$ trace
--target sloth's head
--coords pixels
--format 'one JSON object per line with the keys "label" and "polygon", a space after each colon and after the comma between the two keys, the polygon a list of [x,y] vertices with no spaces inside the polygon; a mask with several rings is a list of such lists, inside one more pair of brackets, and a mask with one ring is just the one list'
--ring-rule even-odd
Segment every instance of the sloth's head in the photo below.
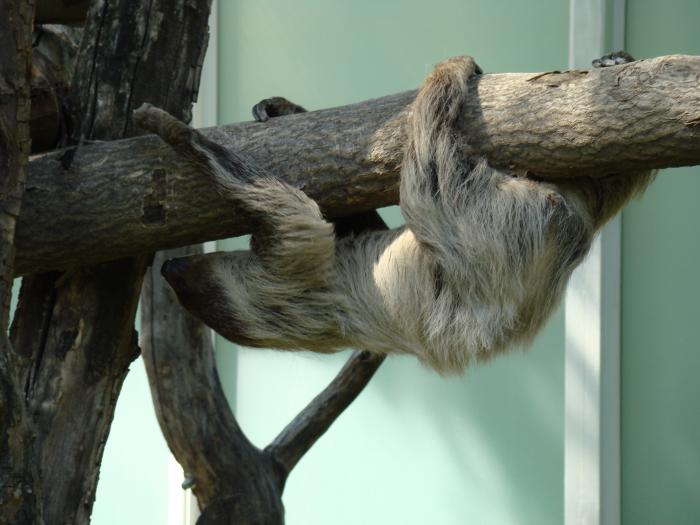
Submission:
{"label": "sloth's head", "polygon": [[240,332],[230,289],[230,280],[223,275],[230,266],[226,261],[231,258],[230,254],[220,253],[211,253],[171,259],[162,264],[161,273],[177,295],[180,302],[189,312],[228,339],[245,344],[241,339]]}
{"label": "sloth's head", "polygon": [[209,262],[202,256],[195,255],[176,258],[165,261],[161,268],[161,273],[176,293],[183,305],[197,305],[207,294],[211,294],[213,284],[210,279],[211,273]]}

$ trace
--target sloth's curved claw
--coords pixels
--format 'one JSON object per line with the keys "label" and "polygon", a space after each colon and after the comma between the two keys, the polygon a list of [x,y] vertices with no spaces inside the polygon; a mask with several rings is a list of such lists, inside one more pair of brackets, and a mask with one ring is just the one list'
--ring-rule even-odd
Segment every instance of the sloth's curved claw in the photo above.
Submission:
{"label": "sloth's curved claw", "polygon": [[636,61],[630,54],[622,50],[621,50],[603,56],[603,57],[593,60],[592,63],[593,68],[601,68],[624,64]]}
{"label": "sloth's curved claw", "polygon": [[273,97],[264,99],[253,106],[252,113],[255,120],[259,122],[265,122],[270,118],[306,112],[305,108],[290,101],[283,97]]}

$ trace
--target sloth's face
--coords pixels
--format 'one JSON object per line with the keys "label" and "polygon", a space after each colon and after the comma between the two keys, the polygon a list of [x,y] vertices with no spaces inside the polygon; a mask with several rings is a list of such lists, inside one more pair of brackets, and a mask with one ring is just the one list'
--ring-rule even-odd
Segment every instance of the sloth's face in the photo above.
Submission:
{"label": "sloth's face", "polygon": [[221,275],[222,259],[226,259],[226,254],[220,253],[196,255],[167,260],[161,267],[161,273],[175,292],[181,304],[192,314],[225,337],[234,340],[239,338],[231,302],[228,296],[228,285]]}
{"label": "sloth's face", "polygon": [[188,310],[197,315],[220,293],[216,284],[212,278],[211,265],[204,254],[166,260],[161,267],[161,273],[177,295],[179,300]]}

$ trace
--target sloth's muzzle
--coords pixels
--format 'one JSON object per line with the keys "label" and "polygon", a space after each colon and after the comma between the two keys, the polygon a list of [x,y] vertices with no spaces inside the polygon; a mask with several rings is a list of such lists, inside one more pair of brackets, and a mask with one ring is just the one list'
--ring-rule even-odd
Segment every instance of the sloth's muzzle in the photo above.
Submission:
{"label": "sloth's muzzle", "polygon": [[190,266],[190,262],[188,257],[179,257],[181,258],[170,259],[164,262],[161,268],[161,273],[169,282],[171,278],[181,277],[185,273],[186,269]]}
{"label": "sloth's muzzle", "polygon": [[161,274],[175,291],[180,295],[183,294],[188,295],[187,292],[191,285],[190,281],[192,278],[190,270],[192,265],[191,257],[181,257],[168,260],[164,262],[161,268]]}

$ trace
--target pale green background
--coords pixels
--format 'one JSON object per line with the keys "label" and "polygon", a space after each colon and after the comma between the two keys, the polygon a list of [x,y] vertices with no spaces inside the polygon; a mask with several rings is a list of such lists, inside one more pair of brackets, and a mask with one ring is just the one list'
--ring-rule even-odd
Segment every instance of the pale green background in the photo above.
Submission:
{"label": "pale green background", "polygon": [[[296,468],[287,485],[285,499],[289,525],[352,524],[399,524],[560,525],[563,521],[563,315],[558,313],[531,349],[472,370],[462,379],[443,380],[406,358],[390,358],[361,396]],[[471,53],[486,71],[537,71],[567,67],[568,0],[431,1],[221,0],[219,24],[219,120],[223,123],[249,119],[249,107],[263,97],[280,94],[311,109],[348,103],[416,87],[439,59],[458,54]],[[625,525],[682,525],[700,523],[700,410],[698,313],[700,242],[700,222],[695,204],[700,194],[699,170],[681,170],[662,174],[645,198],[631,206],[623,218],[623,405],[623,513]],[[167,451],[156,425],[141,363],[136,362],[126,382],[107,447],[94,515],[95,524],[166,524]],[[286,355],[269,351],[234,350],[225,342],[219,343],[221,374],[244,429],[256,444],[265,445],[333,376],[346,356]],[[700,2],[628,0],[628,48],[640,57],[679,52],[700,54]]]}
{"label": "pale green background", "polygon": [[[651,189],[641,201],[632,204],[623,214],[622,411],[622,496],[624,525],[699,525],[700,521],[700,208],[700,168],[669,170],[661,173]],[[627,47],[632,54],[643,57],[680,53],[700,55],[700,2],[693,0],[658,1],[654,0],[628,0],[628,18]]]}

